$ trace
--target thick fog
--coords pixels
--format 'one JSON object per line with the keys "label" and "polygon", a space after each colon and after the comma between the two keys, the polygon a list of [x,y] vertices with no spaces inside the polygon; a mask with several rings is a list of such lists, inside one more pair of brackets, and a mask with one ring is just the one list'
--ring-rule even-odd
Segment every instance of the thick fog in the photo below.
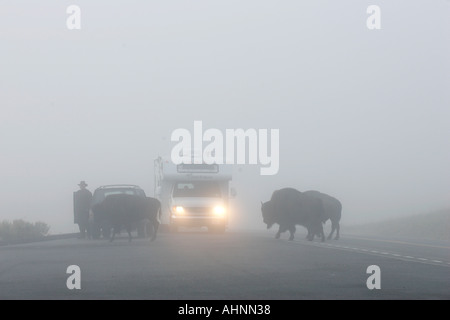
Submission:
{"label": "thick fog", "polygon": [[[171,133],[178,128],[193,130],[194,120],[202,120],[204,129],[280,129],[280,167],[277,175],[260,176],[260,165],[235,165],[232,184],[239,194],[232,200],[231,227],[236,228],[263,228],[259,202],[268,200],[275,189],[288,186],[304,191],[314,189],[333,195],[343,203],[343,224],[355,224],[432,211],[450,206],[450,2],[445,0],[427,1],[276,1],[270,0],[220,1],[43,1],[35,2],[11,0],[1,2],[0,19],[0,178],[0,219],[41,220],[51,225],[51,233],[77,231],[73,222],[72,193],[84,179],[92,192],[100,185],[123,183],[140,185],[148,195],[153,196],[153,159],[160,155],[169,156],[175,142],[171,142]],[[372,3],[381,7],[381,31],[366,28],[367,8]],[[66,9],[71,3],[81,7],[81,30],[68,30]]]}

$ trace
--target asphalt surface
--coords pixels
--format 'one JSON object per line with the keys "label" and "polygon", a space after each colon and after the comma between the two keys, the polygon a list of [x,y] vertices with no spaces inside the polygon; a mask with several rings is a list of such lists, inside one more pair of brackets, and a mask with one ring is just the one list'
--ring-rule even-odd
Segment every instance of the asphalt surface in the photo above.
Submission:
{"label": "asphalt surface", "polygon": [[[154,243],[144,239],[134,239],[130,244],[124,236],[111,243],[106,240],[63,239],[45,242],[0,247],[0,299],[201,299],[260,299],[264,300],[287,299],[450,299],[450,243],[410,239],[378,238],[344,235],[338,240],[308,242],[300,232],[294,241],[288,241],[286,233],[279,241],[273,238],[275,229],[264,232],[229,232],[219,235],[201,231],[180,232],[176,234],[160,233]],[[67,277],[66,270],[69,265],[79,265],[81,272],[81,290],[69,290],[66,285]],[[381,271],[381,289],[369,290],[366,285],[367,269],[371,265],[378,265]]]}

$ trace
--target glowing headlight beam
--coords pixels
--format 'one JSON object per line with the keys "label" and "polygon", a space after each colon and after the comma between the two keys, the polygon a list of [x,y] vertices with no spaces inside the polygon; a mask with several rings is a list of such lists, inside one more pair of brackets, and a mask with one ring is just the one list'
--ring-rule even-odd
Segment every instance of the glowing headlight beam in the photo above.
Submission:
{"label": "glowing headlight beam", "polygon": [[176,214],[180,215],[184,214],[185,211],[183,207],[181,206],[175,206],[174,205],[173,210]]}
{"label": "glowing headlight beam", "polygon": [[215,207],[214,207],[213,211],[214,215],[215,215],[219,217],[224,217],[225,215],[226,210],[225,209],[223,206],[217,206]]}

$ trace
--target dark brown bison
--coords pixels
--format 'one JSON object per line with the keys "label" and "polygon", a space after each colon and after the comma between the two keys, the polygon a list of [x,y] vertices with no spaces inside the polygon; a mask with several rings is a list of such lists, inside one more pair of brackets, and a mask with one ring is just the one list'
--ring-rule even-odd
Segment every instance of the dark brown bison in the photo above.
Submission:
{"label": "dark brown bison", "polygon": [[302,193],[314,198],[322,200],[323,205],[325,214],[322,220],[324,224],[327,220],[331,220],[332,225],[332,229],[328,237],[330,240],[335,230],[336,232],[335,240],[338,240],[340,236],[340,224],[339,224],[341,217],[342,209],[342,205],[340,201],[333,197],[323,193],[316,191],[310,190],[312,191],[306,191]]}
{"label": "dark brown bison", "polygon": [[295,225],[301,225],[307,228],[308,232],[308,240],[312,241],[315,234],[319,234],[324,242],[325,239],[323,231],[322,222],[324,215],[324,209],[321,200],[308,196],[292,188],[285,188],[273,192],[272,196],[270,200],[262,204],[262,212],[263,220],[268,229],[275,224],[279,224],[279,229],[276,235],[276,239],[280,237],[281,233],[287,231],[291,232],[289,240],[293,240],[296,229]]}
{"label": "dark brown bison", "polygon": [[151,241],[155,240],[157,232],[160,222],[159,222],[161,207],[159,200],[153,198],[134,195],[122,194],[109,195],[100,203],[93,206],[92,210],[96,219],[101,220],[103,225],[109,225],[113,230],[110,239],[111,242],[115,239],[115,234],[120,232],[122,228],[125,228],[129,236],[129,242],[132,238],[131,233],[132,229],[140,225],[144,224],[146,228],[147,234],[150,233],[150,227],[152,227],[152,232]]}

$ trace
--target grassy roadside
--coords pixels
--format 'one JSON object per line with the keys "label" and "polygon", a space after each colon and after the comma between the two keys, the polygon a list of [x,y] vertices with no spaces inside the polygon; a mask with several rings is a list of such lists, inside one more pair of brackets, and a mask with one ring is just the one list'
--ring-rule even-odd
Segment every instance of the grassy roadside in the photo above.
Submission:
{"label": "grassy roadside", "polygon": [[44,239],[48,234],[50,227],[45,223],[40,221],[33,223],[18,219],[11,222],[6,220],[0,222],[0,244],[5,244],[24,243],[29,242],[40,241]]}
{"label": "grassy roadside", "polygon": [[364,224],[355,226],[345,226],[346,231],[354,234],[377,235],[383,235],[400,236],[418,238],[440,240],[450,240],[450,208],[433,212],[421,214],[373,223]]}

